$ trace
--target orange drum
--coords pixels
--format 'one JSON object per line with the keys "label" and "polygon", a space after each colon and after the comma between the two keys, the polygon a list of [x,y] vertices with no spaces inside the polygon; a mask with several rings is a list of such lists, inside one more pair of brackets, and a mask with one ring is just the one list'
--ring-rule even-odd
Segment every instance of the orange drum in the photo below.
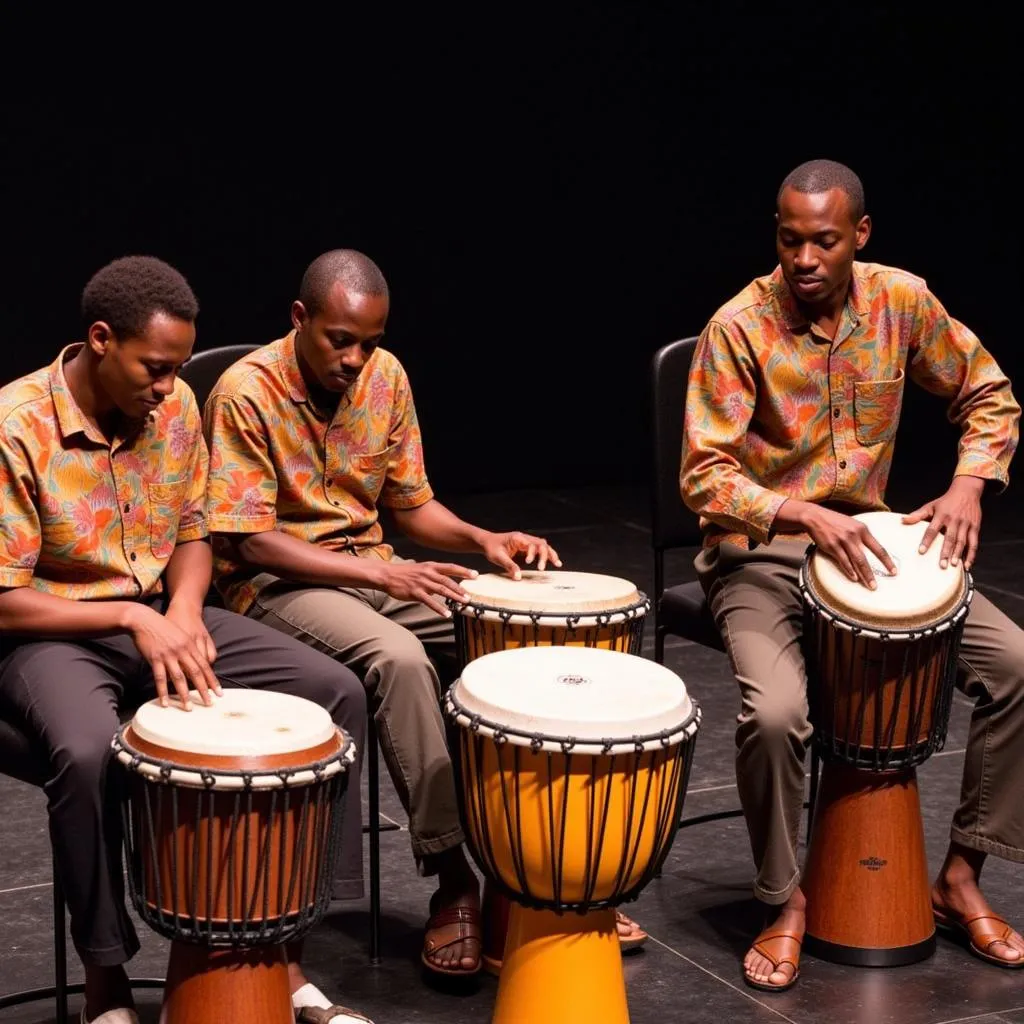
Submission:
{"label": "orange drum", "polygon": [[614,907],[637,896],[665,860],[677,830],[701,714],[678,675],[652,661],[616,651],[552,646],[502,651],[484,655],[468,664],[445,698],[445,712],[456,735],[454,751],[460,809],[469,847],[481,871],[512,903],[493,1022],[557,1021],[561,1024],[628,1024],[629,1019]]}
{"label": "orange drum", "polygon": [[229,689],[208,708],[197,701],[188,713],[177,702],[164,709],[155,700],[143,705],[114,738],[114,750],[127,775],[123,801],[124,833],[131,898],[143,921],[172,942],[162,1024],[204,1024],[222,1021],[226,1005],[239,1020],[261,1024],[291,1024],[293,1018],[283,945],[304,935],[327,910],[341,824],[340,802],[355,755],[354,745],[323,708],[303,698],[267,691]]}
{"label": "orange drum", "polygon": [[[461,667],[484,654],[515,648],[545,646],[578,646],[609,649],[639,655],[644,622],[651,602],[627,579],[595,573],[525,570],[519,580],[493,572],[460,583],[471,599],[465,604],[448,603],[453,611],[457,644]],[[494,975],[500,972],[508,924],[509,902],[489,884],[485,883],[482,908],[483,942],[482,958],[485,969]]]}
{"label": "orange drum", "polygon": [[864,551],[877,579],[876,591],[850,580],[835,563],[811,548],[799,576],[806,612],[804,642],[808,676],[808,695],[815,745],[825,764],[803,884],[808,901],[805,950],[841,963],[884,966],[911,963],[929,956],[934,949],[934,926],[915,768],[945,744],[962,633],[973,594],[972,579],[961,565],[940,569],[941,536],[924,556],[917,552],[928,523],[904,525],[896,513],[874,512],[858,515],[896,563],[898,573],[892,578],[872,553]]}

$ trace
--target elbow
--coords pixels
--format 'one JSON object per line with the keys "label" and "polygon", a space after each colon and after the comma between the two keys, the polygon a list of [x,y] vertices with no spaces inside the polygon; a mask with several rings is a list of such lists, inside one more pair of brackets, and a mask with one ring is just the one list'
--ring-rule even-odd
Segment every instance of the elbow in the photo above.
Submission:
{"label": "elbow", "polygon": [[264,539],[265,534],[257,533],[255,534],[238,535],[230,538],[231,545],[235,554],[239,560],[251,566],[259,567],[262,563],[266,553],[266,548]]}

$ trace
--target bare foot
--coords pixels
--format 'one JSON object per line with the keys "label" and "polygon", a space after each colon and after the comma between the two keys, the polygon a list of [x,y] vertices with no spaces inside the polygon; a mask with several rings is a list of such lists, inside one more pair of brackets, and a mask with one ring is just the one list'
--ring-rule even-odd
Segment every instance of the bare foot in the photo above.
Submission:
{"label": "bare foot", "polygon": [[135,1004],[125,968],[121,966],[111,967],[102,967],[86,966],[85,971],[85,1013],[88,1021],[92,1021],[103,1014],[114,1009],[134,1009]]}
{"label": "bare foot", "polygon": [[616,923],[618,937],[624,948],[635,948],[647,941],[648,935],[638,924],[625,914],[620,911],[616,911]]}
{"label": "bare foot", "polygon": [[[786,988],[797,975],[800,953],[800,942],[804,934],[806,900],[801,889],[797,888],[772,920],[759,935],[744,959],[743,968],[747,980],[757,985],[772,988]],[[798,939],[778,938],[765,940],[766,936],[776,935],[782,932],[792,932]],[[759,943],[764,943],[764,947],[775,959],[776,963],[755,949]]]}
{"label": "bare foot", "polygon": [[443,864],[439,876],[440,886],[430,899],[430,920],[425,934],[423,956],[426,965],[442,971],[474,973],[480,968],[482,952],[479,885],[460,848]]}
{"label": "bare foot", "polygon": [[[932,889],[933,906],[955,922],[959,919],[994,913],[978,884],[985,855],[955,844],[950,849]],[[1011,929],[1004,939],[997,939],[980,951],[1009,965],[1024,961],[1024,939],[1018,932]],[[1002,930],[997,921],[982,919],[968,930],[980,935]]]}

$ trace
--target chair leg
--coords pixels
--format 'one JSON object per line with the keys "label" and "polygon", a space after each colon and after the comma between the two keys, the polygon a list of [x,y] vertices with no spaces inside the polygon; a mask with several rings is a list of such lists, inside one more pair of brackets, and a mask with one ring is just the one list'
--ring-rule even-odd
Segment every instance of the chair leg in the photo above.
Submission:
{"label": "chair leg", "polygon": [[665,631],[660,625],[655,628],[655,642],[654,659],[657,664],[664,664]]}
{"label": "chair leg", "polygon": [[52,891],[53,897],[54,970],[55,988],[55,997],[57,1020],[62,1023],[67,1020],[68,1014],[66,929],[66,904],[56,865],[54,862]]}
{"label": "chair leg", "polygon": [[820,764],[818,755],[816,750],[812,748],[811,757],[811,763],[810,784],[808,802],[807,806],[808,810],[807,819],[807,842],[810,843],[819,778],[819,770]]}
{"label": "chair leg", "polygon": [[381,964],[380,947],[380,928],[381,912],[380,889],[380,832],[378,738],[375,720],[371,711],[368,720],[365,759],[368,769],[369,835],[370,867],[370,945],[369,954],[371,966]]}

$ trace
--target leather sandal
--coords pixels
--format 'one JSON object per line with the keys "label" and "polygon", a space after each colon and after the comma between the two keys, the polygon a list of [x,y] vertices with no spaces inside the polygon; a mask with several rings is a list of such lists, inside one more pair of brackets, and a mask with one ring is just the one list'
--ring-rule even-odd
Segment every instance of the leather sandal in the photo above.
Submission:
{"label": "leather sandal", "polygon": [[[426,924],[426,931],[421,959],[425,967],[436,973],[449,976],[472,976],[481,970],[482,933],[480,912],[478,908],[467,906],[455,906],[432,913]],[[444,967],[430,958],[436,953],[453,945],[476,939],[476,960],[474,968]]]}
{"label": "leather sandal", "polygon": [[796,983],[800,976],[799,963],[803,937],[797,933],[785,930],[763,932],[750,947],[772,964],[773,972],[778,971],[782,965],[787,964],[793,968],[793,975],[788,981],[780,985],[756,981],[743,968],[743,974],[746,984],[755,989],[767,992],[782,992],[788,990]]}
{"label": "leather sandal", "polygon": [[640,948],[648,941],[649,935],[638,924],[622,912],[617,909],[616,914],[616,927],[620,922],[625,923],[639,934],[623,935],[616,932],[622,952]]}
{"label": "leather sandal", "polygon": [[993,913],[979,913],[961,916],[948,909],[932,905],[937,929],[962,944],[966,944],[971,953],[984,961],[1003,968],[1012,969],[1024,969],[1024,954],[1017,961],[1009,961],[992,954],[990,950],[995,943],[1000,942],[1009,945],[1009,938],[1014,930],[1002,917]]}
{"label": "leather sandal", "polygon": [[333,1005],[328,1008],[306,1006],[296,1010],[296,1024],[365,1024],[374,1024],[369,1018],[355,1010],[338,1005]]}

